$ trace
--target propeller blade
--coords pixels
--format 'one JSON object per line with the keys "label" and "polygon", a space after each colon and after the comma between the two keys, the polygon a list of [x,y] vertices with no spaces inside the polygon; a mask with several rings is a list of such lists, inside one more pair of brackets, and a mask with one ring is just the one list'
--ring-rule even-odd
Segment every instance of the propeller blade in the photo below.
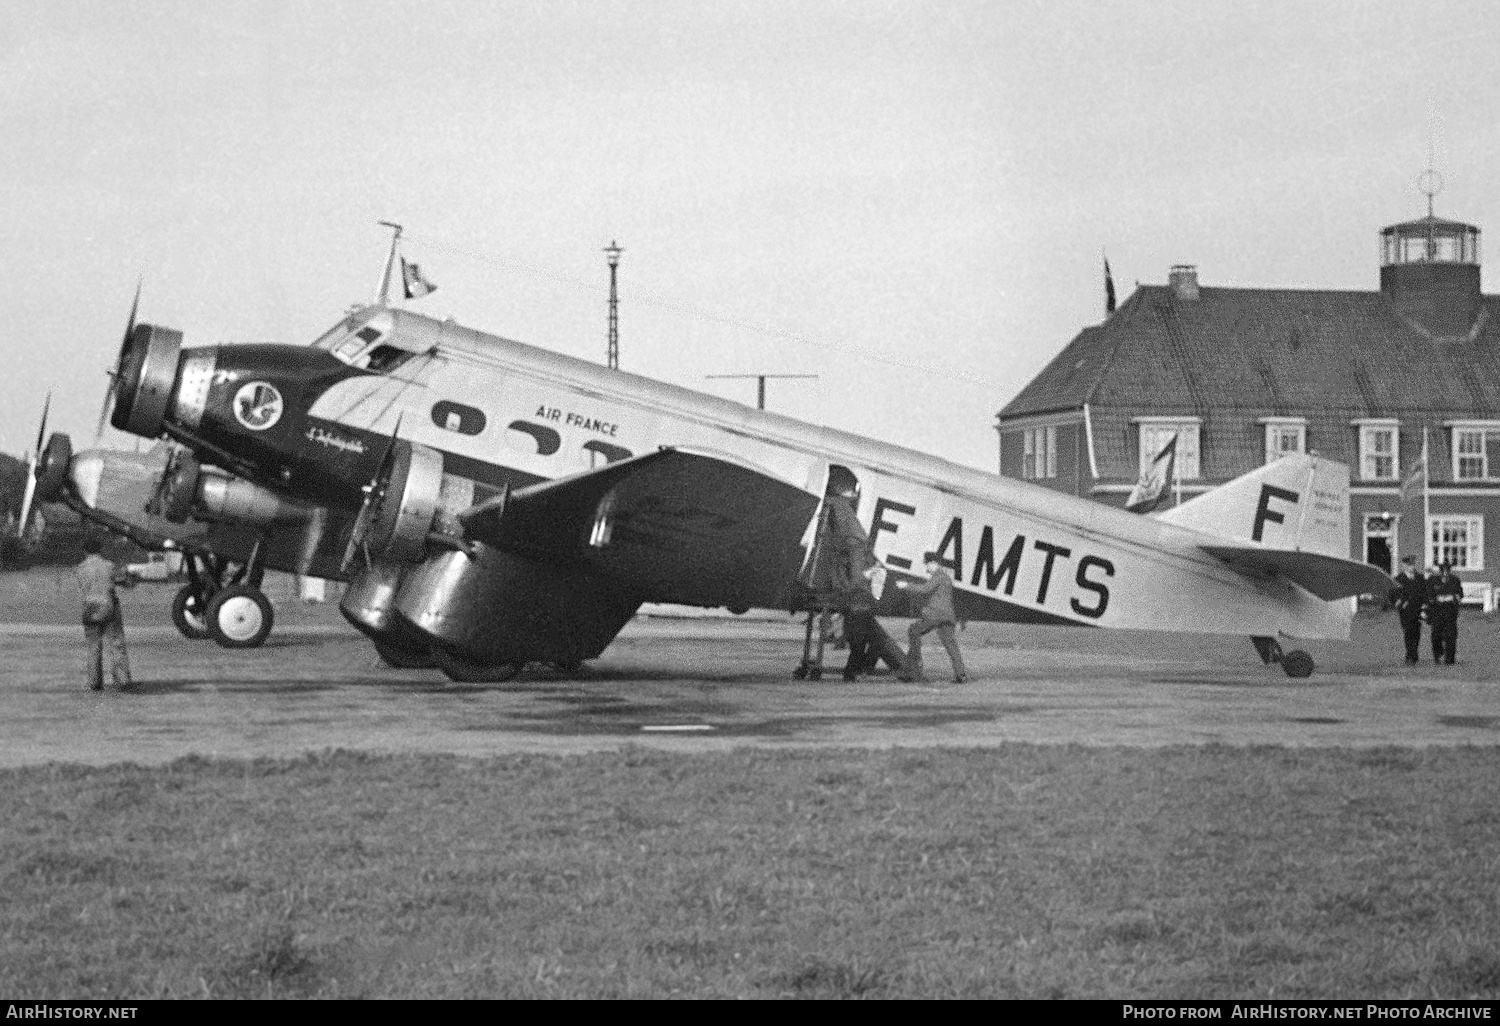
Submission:
{"label": "propeller blade", "polygon": [[108,372],[110,380],[102,403],[94,437],[95,445],[100,442],[106,424],[112,415],[116,399],[120,372],[135,326],[142,286],[142,281],[138,280],[124,335],[116,357],[114,369]]}
{"label": "propeller blade", "polygon": [[16,537],[24,540],[30,516],[30,512],[36,489],[36,473],[39,462],[49,414],[52,394],[49,390],[45,401],[36,442],[27,460],[27,471],[19,519],[16,526]]}
{"label": "propeller blade", "polygon": [[371,564],[367,541],[373,521],[378,514],[390,476],[390,462],[398,440],[403,414],[398,414],[397,420],[373,477],[364,488],[365,496],[351,531],[351,535],[341,562],[341,572],[347,574],[354,561],[355,556],[363,551],[366,567]]}

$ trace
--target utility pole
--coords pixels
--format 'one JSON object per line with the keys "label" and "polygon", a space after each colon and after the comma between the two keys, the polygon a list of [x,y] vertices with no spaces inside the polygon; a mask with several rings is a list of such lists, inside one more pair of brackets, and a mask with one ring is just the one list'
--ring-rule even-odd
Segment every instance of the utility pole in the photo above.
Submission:
{"label": "utility pole", "polygon": [[610,270],[610,284],[608,312],[607,366],[611,369],[619,369],[617,270],[620,255],[624,250],[612,239],[610,246],[604,249]]}
{"label": "utility pole", "polygon": [[765,410],[766,382],[767,378],[780,379],[815,379],[819,376],[815,374],[726,374],[724,375],[706,375],[707,379],[754,379],[758,381],[757,402],[757,409]]}

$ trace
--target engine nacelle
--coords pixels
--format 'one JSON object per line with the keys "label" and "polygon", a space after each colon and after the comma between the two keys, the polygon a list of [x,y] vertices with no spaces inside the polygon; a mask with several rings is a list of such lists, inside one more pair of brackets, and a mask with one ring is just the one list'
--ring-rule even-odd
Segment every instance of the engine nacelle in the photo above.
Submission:
{"label": "engine nacelle", "polygon": [[311,508],[254,483],[210,469],[203,469],[198,473],[195,490],[196,501],[192,510],[200,519],[225,522],[261,528],[280,523],[304,523],[312,516]]}
{"label": "engine nacelle", "polygon": [[122,349],[117,369],[115,405],[110,419],[115,428],[153,439],[161,433],[164,419],[172,400],[183,336],[180,331],[148,324],[139,324],[134,326]]}
{"label": "engine nacelle", "polygon": [[400,563],[418,562],[425,557],[428,536],[444,500],[443,459],[441,453],[427,446],[398,439],[388,461],[389,475],[376,486],[381,489],[379,498],[361,515],[368,518],[364,542],[373,556]]}

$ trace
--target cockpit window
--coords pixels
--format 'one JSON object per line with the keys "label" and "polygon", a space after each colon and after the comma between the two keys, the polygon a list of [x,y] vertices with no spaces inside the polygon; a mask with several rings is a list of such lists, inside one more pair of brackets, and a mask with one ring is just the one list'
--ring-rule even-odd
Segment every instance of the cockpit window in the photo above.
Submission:
{"label": "cockpit window", "polygon": [[356,321],[354,317],[346,317],[337,323],[312,343],[313,347],[331,351],[337,342],[341,341],[349,332]]}
{"label": "cockpit window", "polygon": [[408,361],[415,354],[401,346],[394,336],[395,322],[391,312],[381,308],[367,308],[350,315],[317,340],[314,345],[330,352],[334,357],[351,366],[379,373],[388,373]]}
{"label": "cockpit window", "polygon": [[368,370],[376,372],[387,372],[395,369],[411,358],[414,354],[390,345],[376,345],[368,354],[365,366]]}

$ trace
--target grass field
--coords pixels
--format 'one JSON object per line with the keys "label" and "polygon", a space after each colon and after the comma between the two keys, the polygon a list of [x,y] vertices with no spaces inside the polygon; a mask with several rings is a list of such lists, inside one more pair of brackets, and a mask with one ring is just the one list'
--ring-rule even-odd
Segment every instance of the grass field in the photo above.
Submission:
{"label": "grass field", "polygon": [[1500,997],[1500,920],[1496,891],[1500,820],[1495,798],[1500,749],[1346,751],[1211,747],[1156,750],[1012,745],[995,750],[745,751],[682,756],[631,748],[601,755],[473,760],[332,753],[290,762],[183,760],[161,769],[42,767],[0,772],[0,992],[12,998],[213,996],[466,997],[1092,997],[1141,998]]}

